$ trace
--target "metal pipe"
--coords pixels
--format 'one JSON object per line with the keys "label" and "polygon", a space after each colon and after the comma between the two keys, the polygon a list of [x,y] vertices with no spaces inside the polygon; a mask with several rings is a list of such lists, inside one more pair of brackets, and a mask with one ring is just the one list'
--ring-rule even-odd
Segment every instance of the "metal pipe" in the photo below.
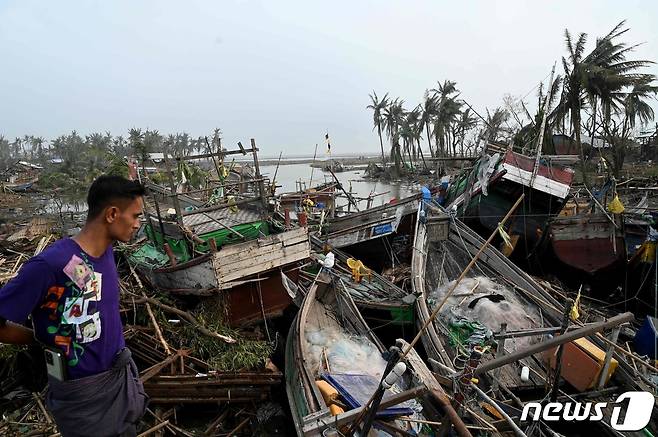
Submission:
{"label": "metal pipe", "polygon": [[613,317],[604,321],[590,324],[578,329],[566,333],[543,342],[531,346],[525,349],[508,354],[500,358],[497,358],[484,363],[474,370],[474,374],[478,375],[497,368],[507,364],[515,362],[521,359],[547,350],[560,345],[604,330],[610,328],[615,327],[635,319],[634,313],[626,312]]}
{"label": "metal pipe", "polygon": [[481,397],[488,403],[492,405],[499,413],[508,423],[518,437],[527,437],[527,435],[520,429],[509,415],[491,398],[475,384],[471,382],[471,386],[478,394]]}

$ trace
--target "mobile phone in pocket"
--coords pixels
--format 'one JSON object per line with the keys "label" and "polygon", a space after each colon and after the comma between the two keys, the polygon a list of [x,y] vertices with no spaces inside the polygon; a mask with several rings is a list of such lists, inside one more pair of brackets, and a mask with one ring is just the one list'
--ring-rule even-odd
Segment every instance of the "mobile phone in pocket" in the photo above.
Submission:
{"label": "mobile phone in pocket", "polygon": [[47,372],[49,376],[59,381],[66,381],[66,365],[64,353],[60,350],[55,349],[50,347],[44,346],[44,352]]}

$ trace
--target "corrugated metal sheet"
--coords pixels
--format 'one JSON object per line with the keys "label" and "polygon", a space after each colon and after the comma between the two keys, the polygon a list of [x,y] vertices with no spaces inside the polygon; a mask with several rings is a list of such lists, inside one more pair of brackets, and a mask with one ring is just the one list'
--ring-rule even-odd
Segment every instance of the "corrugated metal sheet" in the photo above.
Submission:
{"label": "corrugated metal sheet", "polygon": [[220,229],[224,228],[220,225],[211,219],[217,220],[229,227],[260,221],[261,217],[258,213],[250,210],[241,209],[236,212],[232,212],[229,207],[205,213],[192,214],[184,216],[183,221],[185,226],[189,228],[198,235],[200,235]]}

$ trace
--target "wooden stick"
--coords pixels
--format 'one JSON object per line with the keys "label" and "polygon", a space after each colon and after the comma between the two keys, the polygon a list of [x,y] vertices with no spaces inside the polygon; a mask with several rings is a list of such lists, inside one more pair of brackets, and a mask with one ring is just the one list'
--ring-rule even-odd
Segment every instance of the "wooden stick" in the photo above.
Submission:
{"label": "wooden stick", "polygon": [[156,299],[148,297],[142,297],[136,300],[137,303],[142,303],[147,302],[158,306],[164,310],[178,315],[186,320],[194,326],[198,330],[205,335],[223,340],[228,343],[234,343],[237,341],[230,336],[226,336],[210,330],[204,326],[193,316],[188,312],[179,309],[162,303]]}
{"label": "wooden stick", "polygon": [[[441,426],[443,422],[438,422],[418,419],[414,419],[403,417],[396,418],[396,420],[404,421],[407,422],[425,424],[437,426]],[[473,425],[467,425],[465,426],[469,429],[480,430],[486,430],[491,431],[491,429],[492,428]]]}
{"label": "wooden stick", "polygon": [[[462,280],[474,265],[487,247],[498,233],[498,228],[492,232],[492,233],[462,272],[451,288],[444,296],[441,302],[437,306],[409,345],[406,351],[403,353],[402,358],[405,358],[421,337],[427,328],[433,321],[436,317],[449,298],[456,289]],[[500,223],[500,224],[504,225],[505,223],[521,203],[525,196],[523,193],[510,209]]]}
{"label": "wooden stick", "polygon": [[606,343],[614,348],[619,352],[624,355],[630,358],[635,362],[642,365],[652,371],[658,374],[658,368],[644,361],[633,353],[618,345],[614,343],[600,333],[596,335]]}
{"label": "wooden stick", "polygon": [[[167,355],[171,355],[172,353],[168,345],[168,344],[164,338],[161,330],[159,324],[158,324],[150,305],[147,301],[145,305],[149,316],[154,327],[155,332],[157,337],[163,346]],[[143,291],[142,295],[145,299],[147,296]]]}
{"label": "wooden stick", "polygon": [[144,432],[138,435],[137,437],[145,437],[169,425],[169,419],[165,421],[160,423],[156,425]]}
{"label": "wooden stick", "polygon": [[234,435],[241,429],[249,422],[250,418],[246,418],[235,428],[226,436],[229,437],[230,437]]}
{"label": "wooden stick", "polygon": [[593,323],[545,341],[494,359],[481,364],[475,369],[474,374],[478,375],[510,363],[515,362],[528,356],[536,354],[568,342],[591,335],[597,332],[620,325],[620,324],[628,322],[634,319],[634,315],[630,312],[626,312],[601,322]]}
{"label": "wooden stick", "polygon": [[53,422],[48,412],[45,408],[40,398],[36,393],[32,393],[32,395],[35,400],[36,401],[39,408],[44,415],[48,424],[52,424]]}

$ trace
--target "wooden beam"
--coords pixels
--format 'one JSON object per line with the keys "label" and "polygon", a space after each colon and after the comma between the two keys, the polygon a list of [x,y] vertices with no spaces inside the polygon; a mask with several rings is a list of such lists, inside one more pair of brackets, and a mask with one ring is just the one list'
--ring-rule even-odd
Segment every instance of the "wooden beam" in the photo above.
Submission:
{"label": "wooden beam", "polygon": [[[360,407],[335,416],[319,418],[313,423],[307,423],[304,427],[304,434],[315,433],[319,433],[330,426],[341,427],[352,422],[361,414],[364,408]],[[428,390],[423,386],[419,386],[408,390],[395,394],[384,400],[379,404],[378,411],[399,404],[408,400],[416,398],[423,395]]]}
{"label": "wooden beam", "polygon": [[249,152],[256,152],[259,150],[253,146],[251,149],[236,150],[228,151],[221,151],[213,153],[209,153],[197,155],[192,155],[180,157],[173,158],[177,161],[185,161],[199,159],[205,159],[215,157],[221,157],[230,155],[243,154],[243,155]]}

